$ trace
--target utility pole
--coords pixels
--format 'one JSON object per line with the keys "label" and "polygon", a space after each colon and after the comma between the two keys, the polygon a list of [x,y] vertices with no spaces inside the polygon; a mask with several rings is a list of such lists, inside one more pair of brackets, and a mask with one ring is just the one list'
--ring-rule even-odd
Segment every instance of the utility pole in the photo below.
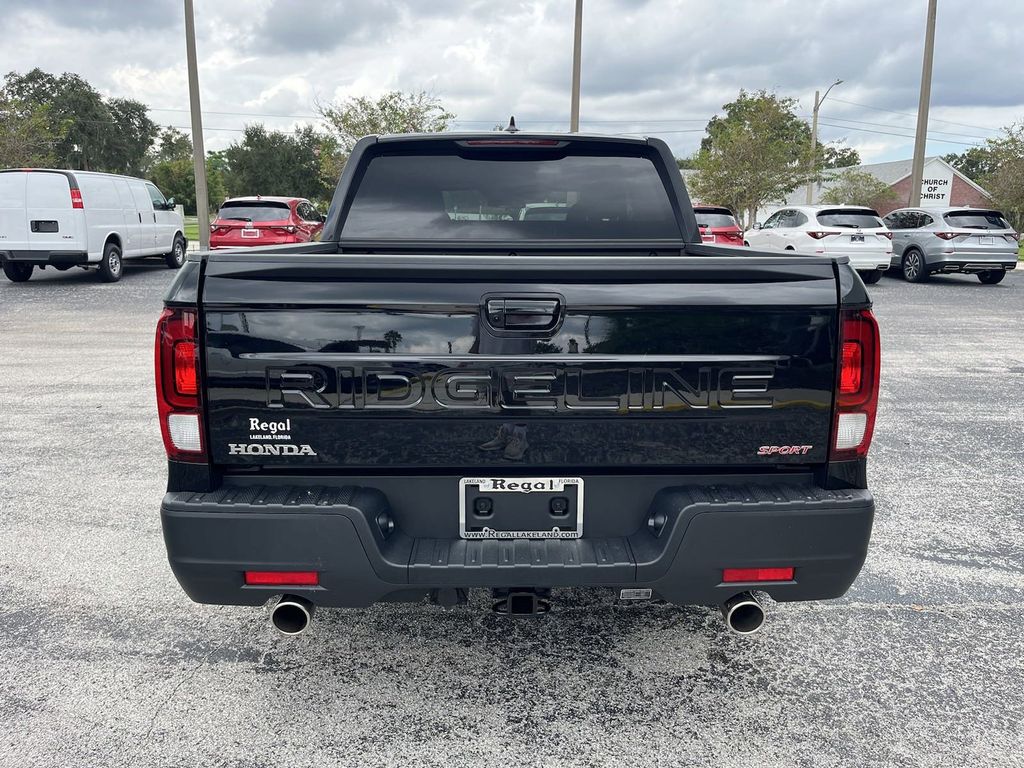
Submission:
{"label": "utility pole", "polygon": [[580,81],[581,77],[581,54],[582,30],[583,0],[576,0],[575,11],[574,46],[573,52],[570,132],[579,132]]}
{"label": "utility pole", "polygon": [[[815,164],[817,141],[819,108],[832,88],[843,83],[843,80],[837,79],[826,91],[824,96],[819,99],[819,91],[815,90],[814,101],[814,105],[812,117],[812,128],[810,162],[809,169],[813,176]],[[813,201],[813,192],[814,178],[809,178],[806,188],[806,204],[811,205]]]}
{"label": "utility pole", "polygon": [[920,91],[920,95],[911,178],[911,185],[908,206],[913,207],[919,206],[924,172],[924,165],[930,104],[930,95],[932,76],[937,5],[937,0],[929,0],[926,28],[925,44]]}
{"label": "utility pole", "polygon": [[205,161],[196,50],[193,0],[184,0],[187,61],[190,103],[196,198],[199,232],[200,250],[205,251],[209,250],[210,229],[208,196]]}

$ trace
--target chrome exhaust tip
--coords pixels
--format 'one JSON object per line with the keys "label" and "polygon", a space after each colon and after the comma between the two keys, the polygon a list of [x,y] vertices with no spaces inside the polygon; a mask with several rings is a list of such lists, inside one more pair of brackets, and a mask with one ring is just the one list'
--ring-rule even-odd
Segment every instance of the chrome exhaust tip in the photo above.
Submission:
{"label": "chrome exhaust tip", "polygon": [[314,611],[314,604],[305,598],[292,595],[283,595],[279,602],[272,608],[270,618],[272,624],[277,631],[288,636],[296,636],[301,634],[309,627]]}
{"label": "chrome exhaust tip", "polygon": [[765,611],[759,601],[749,592],[743,592],[734,596],[721,605],[721,609],[725,622],[730,631],[742,635],[748,635],[757,632],[763,625],[765,618]]}

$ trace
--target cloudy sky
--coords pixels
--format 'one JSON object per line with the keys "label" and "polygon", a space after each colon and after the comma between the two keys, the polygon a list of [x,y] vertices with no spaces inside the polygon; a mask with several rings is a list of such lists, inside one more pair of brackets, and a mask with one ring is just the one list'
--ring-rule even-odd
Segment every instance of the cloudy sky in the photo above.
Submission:
{"label": "cloudy sky", "polygon": [[[770,89],[799,100],[799,115],[810,117],[814,90],[843,78],[821,110],[822,140],[843,139],[868,161],[903,159],[912,153],[927,0],[585,0],[581,128],[600,133],[639,133],[662,136],[681,156],[694,151],[708,119],[742,89]],[[315,103],[394,90],[431,90],[458,115],[458,129],[487,129],[514,113],[521,128],[564,129],[568,123],[573,0],[196,0],[200,73],[207,149],[222,148],[239,136],[244,123],[261,121],[279,129],[315,120]],[[37,66],[52,72],[76,71],[106,95],[132,97],[149,104],[158,123],[188,127],[182,0],[3,0],[3,69],[23,71]],[[999,127],[1024,119],[1021,35],[1024,30],[1024,2],[997,0],[939,0],[929,153],[960,151],[998,133]]]}

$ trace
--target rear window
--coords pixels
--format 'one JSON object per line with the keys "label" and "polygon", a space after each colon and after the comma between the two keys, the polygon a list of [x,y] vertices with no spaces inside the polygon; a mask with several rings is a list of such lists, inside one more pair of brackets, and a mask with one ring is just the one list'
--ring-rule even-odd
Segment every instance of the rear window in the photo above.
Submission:
{"label": "rear window", "polygon": [[0,172],[0,209],[6,209],[17,208],[24,209],[26,205],[26,174],[19,172]]}
{"label": "rear window", "polygon": [[826,210],[819,212],[816,216],[818,223],[823,226],[842,228],[879,228],[885,226],[874,210],[865,209],[857,211],[839,210]]}
{"label": "rear window", "polygon": [[457,150],[444,154],[395,153],[372,157],[355,192],[341,235],[345,238],[439,240],[639,239],[678,238],[680,234],[665,187],[652,160],[643,156],[569,155],[563,150],[469,150],[460,154]]}
{"label": "rear window", "polygon": [[706,211],[696,210],[695,214],[697,222],[700,227],[736,227],[738,226],[734,217],[724,209],[721,211]]}
{"label": "rear window", "polygon": [[28,208],[55,209],[71,209],[70,184],[68,177],[60,173],[46,172],[32,172],[27,174],[27,187],[26,202]]}
{"label": "rear window", "polygon": [[246,201],[237,203],[228,202],[223,204],[218,214],[218,218],[257,222],[268,222],[285,220],[290,218],[289,206],[284,203],[267,201],[255,202]]}
{"label": "rear window", "polygon": [[945,214],[944,219],[951,227],[961,229],[1000,230],[1011,228],[1000,212],[993,211],[956,211]]}

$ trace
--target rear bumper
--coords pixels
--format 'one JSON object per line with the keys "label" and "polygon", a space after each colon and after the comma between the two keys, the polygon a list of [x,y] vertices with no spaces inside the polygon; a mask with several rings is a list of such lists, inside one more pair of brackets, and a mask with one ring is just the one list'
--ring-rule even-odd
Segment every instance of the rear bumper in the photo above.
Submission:
{"label": "rear bumper", "polygon": [[849,258],[850,265],[853,269],[862,271],[880,269],[888,269],[892,258],[892,250],[887,251],[880,249],[834,249],[830,248],[825,251],[826,256],[845,256]]}
{"label": "rear bumper", "polygon": [[295,244],[307,241],[302,238],[292,235],[283,235],[281,236],[269,236],[257,238],[221,238],[211,237],[210,246],[211,249],[236,249],[254,247],[260,247],[276,245]]}
{"label": "rear bumper", "polygon": [[[281,591],[303,595],[318,605],[360,607],[380,601],[417,599],[438,588],[553,587],[585,586],[645,588],[676,604],[718,604],[742,590],[756,587],[780,601],[828,599],[844,595],[865,562],[875,505],[867,490],[827,491],[806,483],[695,485],[665,486],[655,493],[638,528],[626,536],[589,536],[573,541],[478,541],[410,536],[398,525],[386,536],[379,521],[392,515],[386,495],[378,488],[353,486],[226,486],[209,493],[169,492],[162,503],[162,523],[171,569],[188,595],[196,602],[257,606]],[[244,570],[317,570],[321,584],[311,588],[252,587],[243,585]],[[795,567],[794,581],[750,585],[720,582],[723,567]],[[663,523],[658,536],[646,524],[653,516]]]}
{"label": "rear bumper", "polygon": [[29,263],[34,265],[73,266],[89,263],[88,253],[84,251],[46,251],[24,250],[0,251],[0,262],[7,261],[21,263]]}
{"label": "rear bumper", "polygon": [[1014,270],[1017,265],[1017,253],[998,253],[990,254],[982,253],[974,254],[964,253],[942,254],[928,258],[928,267],[930,271],[946,272],[953,273],[960,272],[973,273],[994,270]]}

